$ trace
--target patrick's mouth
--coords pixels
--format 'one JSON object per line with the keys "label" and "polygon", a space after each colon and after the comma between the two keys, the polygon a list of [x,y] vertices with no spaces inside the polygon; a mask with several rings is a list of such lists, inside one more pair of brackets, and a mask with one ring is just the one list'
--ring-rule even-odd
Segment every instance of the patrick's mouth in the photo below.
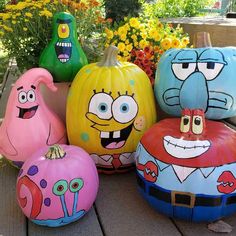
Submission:
{"label": "patrick's mouth", "polygon": [[132,124],[127,127],[123,129],[118,131],[104,132],[102,131],[100,132],[101,144],[104,148],[109,149],[116,149],[120,148],[125,145],[126,141],[131,133],[133,124]]}
{"label": "patrick's mouth", "polygon": [[24,108],[16,107],[19,108],[19,118],[24,119],[28,119],[32,118],[35,114],[38,108],[38,105],[30,108]]}
{"label": "patrick's mouth", "polygon": [[66,63],[70,59],[72,51],[72,44],[69,42],[57,42],[55,46],[55,50],[57,55],[57,58],[61,61],[59,62]]}

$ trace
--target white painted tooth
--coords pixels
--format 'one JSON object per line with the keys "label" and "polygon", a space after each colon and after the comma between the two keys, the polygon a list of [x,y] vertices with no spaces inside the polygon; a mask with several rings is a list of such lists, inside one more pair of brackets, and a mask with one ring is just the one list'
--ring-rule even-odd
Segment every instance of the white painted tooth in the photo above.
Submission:
{"label": "white painted tooth", "polygon": [[61,46],[61,42],[60,41],[58,45]]}
{"label": "white painted tooth", "polygon": [[101,132],[100,135],[101,138],[109,138],[109,132]]}
{"label": "white painted tooth", "polygon": [[56,45],[59,46],[59,42],[58,41]]}
{"label": "white painted tooth", "polygon": [[65,45],[65,43],[62,43],[63,48]]}
{"label": "white painted tooth", "polygon": [[120,131],[114,131],[113,134],[113,138],[120,138]]}
{"label": "white painted tooth", "polygon": [[71,45],[73,44],[69,43],[69,47],[73,46]]}

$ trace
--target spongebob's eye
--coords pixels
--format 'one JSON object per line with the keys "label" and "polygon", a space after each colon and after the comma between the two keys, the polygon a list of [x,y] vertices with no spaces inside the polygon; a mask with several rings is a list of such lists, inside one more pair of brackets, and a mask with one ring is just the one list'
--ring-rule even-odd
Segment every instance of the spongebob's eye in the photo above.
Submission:
{"label": "spongebob's eye", "polygon": [[111,107],[113,100],[111,96],[105,93],[96,93],[91,99],[89,105],[89,112],[90,112],[98,116],[99,118],[104,119],[110,119],[112,116]]}
{"label": "spongebob's eye", "polygon": [[65,193],[68,189],[68,184],[66,180],[60,180],[56,182],[53,187],[53,193],[58,196],[64,195]]}
{"label": "spongebob's eye", "polygon": [[201,134],[203,131],[203,120],[201,116],[193,116],[192,131],[194,134]]}
{"label": "spongebob's eye", "polygon": [[187,79],[196,69],[196,63],[182,62],[184,63],[174,63],[172,64],[172,68],[173,72],[178,79],[183,80]]}
{"label": "spongebob's eye", "polygon": [[211,62],[205,62],[203,63],[198,63],[198,68],[200,72],[202,72],[207,80],[212,80],[216,78],[223,68],[224,66],[225,65],[221,63]]}
{"label": "spongebob's eye", "polygon": [[84,185],[84,181],[81,179],[79,178],[75,178],[77,179],[73,179],[70,183],[69,187],[70,191],[74,193],[74,192],[78,192],[83,186]]}
{"label": "spongebob's eye", "polygon": [[185,133],[189,132],[190,128],[190,119],[191,117],[187,115],[185,115],[181,117],[181,121],[180,130],[181,132]]}
{"label": "spongebob's eye", "polygon": [[21,91],[18,96],[18,99],[21,104],[22,102],[22,104],[27,102],[27,96],[26,92],[22,91]]}
{"label": "spongebob's eye", "polygon": [[33,90],[29,90],[31,91],[28,91],[27,96],[28,101],[30,102],[34,102],[36,100],[36,96],[34,91]]}
{"label": "spongebob's eye", "polygon": [[114,102],[112,106],[112,112],[115,120],[121,123],[126,123],[132,120],[137,114],[138,110],[138,106],[136,102],[133,97],[125,95],[118,97]]}

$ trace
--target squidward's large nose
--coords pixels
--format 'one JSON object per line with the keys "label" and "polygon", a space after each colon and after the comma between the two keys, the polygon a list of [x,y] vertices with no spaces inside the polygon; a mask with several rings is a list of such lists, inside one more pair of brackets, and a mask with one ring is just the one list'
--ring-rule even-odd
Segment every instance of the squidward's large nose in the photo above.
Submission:
{"label": "squidward's large nose", "polygon": [[180,90],[180,104],[181,108],[198,109],[200,108],[206,111],[208,106],[208,88],[206,80],[203,74],[199,72],[196,72],[191,75],[184,81]]}

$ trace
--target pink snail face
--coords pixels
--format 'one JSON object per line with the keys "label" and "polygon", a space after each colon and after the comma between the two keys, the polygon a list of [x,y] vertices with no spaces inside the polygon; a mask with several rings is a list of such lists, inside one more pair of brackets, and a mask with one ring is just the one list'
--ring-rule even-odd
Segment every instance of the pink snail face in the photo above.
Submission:
{"label": "pink snail face", "polygon": [[[36,224],[45,225],[52,227],[62,226],[81,218],[91,207],[95,199],[98,188],[98,174],[94,163],[88,154],[80,148],[76,147],[76,154],[70,154],[73,150],[73,146],[60,145],[65,148],[66,154],[65,158],[54,160],[50,160],[39,154],[39,152],[30,159],[27,160],[20,171],[17,182],[17,198],[20,206],[26,216]],[[48,149],[41,149],[41,154],[46,152],[44,151]]]}

